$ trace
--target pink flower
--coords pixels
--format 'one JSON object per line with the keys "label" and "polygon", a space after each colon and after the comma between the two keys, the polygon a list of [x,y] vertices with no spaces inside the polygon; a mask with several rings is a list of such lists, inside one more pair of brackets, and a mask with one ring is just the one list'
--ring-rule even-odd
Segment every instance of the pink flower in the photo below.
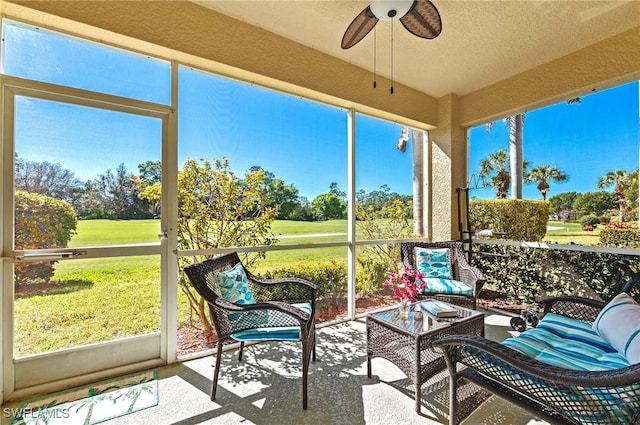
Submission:
{"label": "pink flower", "polygon": [[402,273],[398,274],[394,272],[389,273],[388,279],[384,281],[385,287],[393,289],[393,297],[414,302],[415,302],[421,290],[425,289],[425,285],[422,279],[424,277],[423,273],[414,271],[411,267],[406,267]]}

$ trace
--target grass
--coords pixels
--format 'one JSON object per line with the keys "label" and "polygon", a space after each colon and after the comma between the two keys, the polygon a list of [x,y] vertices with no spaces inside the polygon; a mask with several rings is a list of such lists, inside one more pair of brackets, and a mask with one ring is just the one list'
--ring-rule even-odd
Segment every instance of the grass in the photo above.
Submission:
{"label": "grass", "polygon": [[88,246],[151,243],[158,242],[158,235],[161,230],[160,220],[79,220],[76,233],[72,238],[69,244],[70,248],[84,247]]}
{"label": "grass", "polygon": [[548,224],[549,229],[543,241],[549,243],[569,244],[572,243],[580,245],[590,246],[599,245],[599,233],[604,227],[603,225],[599,225],[592,231],[584,231],[579,223],[564,223],[560,221],[549,221]]}
{"label": "grass", "polygon": [[97,260],[78,260],[62,262],[56,265],[55,281],[61,284],[40,294],[17,295],[15,302],[15,355],[20,356],[113,339],[159,331],[160,327],[160,265],[158,256],[143,256],[139,257],[108,258]]}
{"label": "grass", "polygon": [[[160,269],[159,256],[137,256],[63,261],[55,265],[54,285],[42,293],[17,294],[15,301],[15,353],[17,357],[107,340],[159,331],[160,327]],[[160,229],[160,220],[113,221],[107,220],[79,221],[77,231],[70,243],[70,247],[148,243],[157,242]],[[347,220],[330,220],[322,222],[303,222],[275,221],[271,231],[282,238],[279,244],[297,244],[346,240]],[[255,263],[252,268],[257,271],[300,263],[336,260],[344,263],[348,251],[345,247],[274,251],[267,253],[265,258]],[[567,243],[572,242],[587,245],[597,245],[600,226],[593,232],[582,231],[580,225],[549,221],[550,230],[545,238],[547,242]],[[186,298],[180,289],[178,293],[179,311],[179,323],[188,323],[190,315]]]}

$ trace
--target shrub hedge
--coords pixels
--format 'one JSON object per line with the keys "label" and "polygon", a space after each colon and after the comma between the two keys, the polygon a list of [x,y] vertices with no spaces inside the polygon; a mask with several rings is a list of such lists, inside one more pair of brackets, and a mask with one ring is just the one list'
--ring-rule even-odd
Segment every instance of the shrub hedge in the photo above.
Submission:
{"label": "shrub hedge", "polygon": [[[40,194],[16,191],[15,196],[15,246],[16,250],[29,249],[62,248],[67,246],[76,229],[77,219],[72,206],[67,202]],[[48,281],[54,273],[53,262],[48,260],[42,262],[20,263],[15,264],[15,277],[16,283],[23,283],[29,281],[43,280]]]}
{"label": "shrub hedge", "polygon": [[342,264],[335,261],[299,264],[270,270],[259,273],[263,278],[271,279],[289,277],[296,277],[308,280],[316,284],[318,288],[318,296],[323,297],[330,296],[336,298],[340,296],[344,296],[347,292],[347,271],[346,264]]}
{"label": "shrub hedge", "polygon": [[[592,297],[594,294],[604,300],[609,300],[619,292],[628,278],[613,262],[624,256],[616,254],[548,249],[544,248],[518,247],[496,245],[474,244],[472,262],[483,271],[488,286],[501,290],[516,298],[522,298],[533,301],[539,300],[543,295],[552,294],[578,295]],[[632,268],[638,270],[640,266],[640,257],[630,257],[629,262]],[[640,292],[635,292],[633,297],[640,301]]]}
{"label": "shrub hedge", "polygon": [[605,246],[615,247],[638,248],[640,247],[640,230],[628,228],[619,228],[611,226],[608,226],[600,232],[600,245]]}
{"label": "shrub hedge", "polygon": [[499,238],[520,241],[541,241],[546,233],[546,227],[549,215],[549,205],[545,201],[501,199],[493,200],[471,200],[469,204],[469,216],[471,227],[475,230],[489,229],[496,233],[505,233]]}

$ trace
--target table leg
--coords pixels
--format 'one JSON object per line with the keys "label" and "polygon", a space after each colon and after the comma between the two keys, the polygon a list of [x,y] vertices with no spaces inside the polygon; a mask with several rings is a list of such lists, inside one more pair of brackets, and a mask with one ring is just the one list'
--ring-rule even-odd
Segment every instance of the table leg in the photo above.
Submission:
{"label": "table leg", "polygon": [[422,413],[421,412],[421,386],[423,386],[419,383],[416,383],[415,388],[416,386],[415,393],[415,409],[418,414]]}
{"label": "table leg", "polygon": [[367,355],[367,377],[370,378],[371,378],[372,374],[371,365],[371,356]]}

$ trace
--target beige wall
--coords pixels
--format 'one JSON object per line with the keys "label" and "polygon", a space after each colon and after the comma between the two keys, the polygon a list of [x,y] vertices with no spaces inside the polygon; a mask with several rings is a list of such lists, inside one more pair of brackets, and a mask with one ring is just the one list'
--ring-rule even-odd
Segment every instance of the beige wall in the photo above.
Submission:
{"label": "beige wall", "polygon": [[432,192],[431,216],[432,230],[432,239],[438,241],[458,238],[457,219],[457,201],[456,188],[462,188],[466,186],[467,174],[467,130],[461,126],[459,113],[460,107],[460,98],[454,95],[448,95],[439,99],[438,104],[439,113],[438,117],[439,127],[428,132],[432,151],[432,174],[431,178]]}
{"label": "beige wall", "polygon": [[616,85],[640,79],[640,26],[635,28],[510,78],[471,93],[462,98],[460,104],[460,122],[466,126],[472,126],[562,101],[598,90],[609,88]]}

